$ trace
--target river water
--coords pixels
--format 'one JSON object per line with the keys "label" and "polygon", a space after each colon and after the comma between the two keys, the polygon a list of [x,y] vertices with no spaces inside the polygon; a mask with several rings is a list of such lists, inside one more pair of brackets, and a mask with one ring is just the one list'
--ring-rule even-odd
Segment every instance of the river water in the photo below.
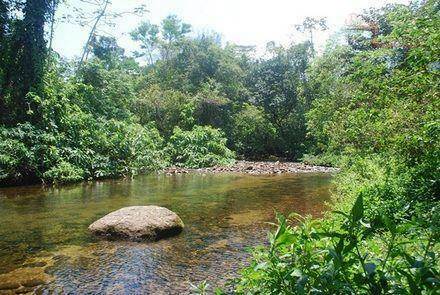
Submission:
{"label": "river water", "polygon": [[[293,212],[318,216],[325,210],[324,202],[328,200],[331,174],[291,174],[267,176],[256,176],[241,174],[192,174],[168,176],[159,174],[140,176],[132,180],[119,180],[99,181],[55,188],[42,188],[38,186],[0,188],[0,294],[31,292],[46,294],[184,294],[190,292],[191,284],[197,284],[206,279],[213,286],[223,286],[227,280],[234,277],[249,257],[247,247],[264,244],[276,211],[286,214]],[[163,206],[175,211],[182,219],[186,227],[179,236],[152,243],[142,242],[105,241],[90,235],[87,228],[90,223],[110,212],[126,206],[151,204]]]}

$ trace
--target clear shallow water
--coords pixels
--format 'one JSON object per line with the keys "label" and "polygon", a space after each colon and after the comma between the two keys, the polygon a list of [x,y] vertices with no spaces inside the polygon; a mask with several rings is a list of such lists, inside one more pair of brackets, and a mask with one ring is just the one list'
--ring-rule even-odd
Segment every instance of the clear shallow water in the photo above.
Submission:
{"label": "clear shallow water", "polygon": [[[246,261],[248,255],[245,248],[265,243],[270,222],[274,220],[275,210],[286,214],[293,212],[317,216],[324,211],[324,202],[328,200],[331,174],[298,174],[267,176],[257,176],[234,174],[187,174],[170,176],[160,175],[147,175],[138,177],[133,180],[117,180],[93,182],[57,188],[43,189],[39,187],[17,187],[0,189],[0,294],[36,290],[40,293],[101,294],[184,294],[188,292],[191,282],[196,284],[205,279],[213,285],[222,285],[229,278],[233,277]],[[153,243],[109,242],[91,236],[87,229],[89,224],[111,211],[127,206],[151,204],[164,206],[176,212],[184,221],[186,228],[179,236]]]}

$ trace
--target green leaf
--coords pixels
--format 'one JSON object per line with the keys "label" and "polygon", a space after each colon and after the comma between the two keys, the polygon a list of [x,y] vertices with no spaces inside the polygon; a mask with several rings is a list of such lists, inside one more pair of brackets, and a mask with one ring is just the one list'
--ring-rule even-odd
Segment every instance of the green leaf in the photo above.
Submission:
{"label": "green leaf", "polygon": [[382,216],[383,221],[387,229],[393,234],[397,233],[396,232],[396,225],[393,220],[388,217],[389,216],[383,215],[385,216]]}
{"label": "green leaf", "polygon": [[353,240],[355,239],[351,240],[349,244],[345,247],[343,253],[345,254],[351,252],[355,247],[357,243],[357,240]]}
{"label": "green leaf", "polygon": [[344,240],[345,239],[341,238],[338,243],[335,249],[335,250],[338,254],[339,255],[341,254],[344,247]]}
{"label": "green leaf", "polygon": [[303,275],[301,271],[302,270],[296,269],[295,268],[293,272],[291,272],[291,276],[294,277],[301,277]]}
{"label": "green leaf", "polygon": [[355,204],[354,205],[351,210],[351,214],[353,223],[355,223],[359,221],[359,220],[363,218],[364,211],[363,202],[363,197],[361,193],[356,200]]}
{"label": "green leaf", "polygon": [[276,244],[277,246],[282,245],[288,245],[292,244],[295,240],[295,236],[292,234],[288,232],[285,232],[283,233],[277,237],[276,242]]}

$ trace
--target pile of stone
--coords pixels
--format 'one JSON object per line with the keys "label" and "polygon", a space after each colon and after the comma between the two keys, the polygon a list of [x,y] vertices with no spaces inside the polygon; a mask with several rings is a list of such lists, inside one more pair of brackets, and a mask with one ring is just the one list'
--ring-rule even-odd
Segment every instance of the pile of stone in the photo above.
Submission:
{"label": "pile of stone", "polygon": [[296,173],[313,173],[317,172],[324,173],[330,173],[337,172],[338,168],[320,166],[308,165],[303,163],[287,162],[283,162],[245,161],[236,161],[235,164],[228,166],[217,166],[205,168],[192,169],[177,167],[170,167],[163,170],[161,172],[167,175],[191,173],[223,173],[227,172],[232,173],[243,173],[256,175],[269,174]]}

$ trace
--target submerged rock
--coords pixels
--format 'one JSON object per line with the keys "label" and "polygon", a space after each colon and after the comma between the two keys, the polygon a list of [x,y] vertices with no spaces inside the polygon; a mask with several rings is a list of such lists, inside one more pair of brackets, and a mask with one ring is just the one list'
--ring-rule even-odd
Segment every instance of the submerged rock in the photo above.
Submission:
{"label": "submerged rock", "polygon": [[111,238],[119,238],[133,240],[146,240],[153,241],[157,240],[178,234],[183,230],[184,224],[178,215],[167,208],[156,206],[134,206],[123,208],[108,214],[93,223],[89,226],[89,230],[94,234]]}

